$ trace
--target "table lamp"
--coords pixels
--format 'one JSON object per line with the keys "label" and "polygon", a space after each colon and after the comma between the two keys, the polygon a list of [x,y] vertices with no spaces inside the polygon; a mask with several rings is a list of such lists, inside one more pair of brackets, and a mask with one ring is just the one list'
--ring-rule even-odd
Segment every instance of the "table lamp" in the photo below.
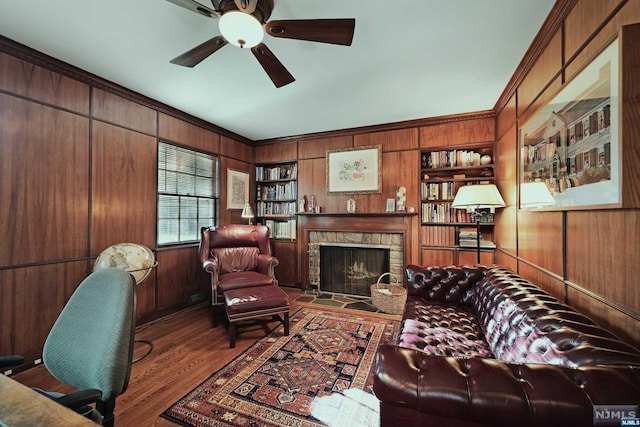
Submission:
{"label": "table lamp", "polygon": [[477,250],[477,263],[480,264],[480,220],[484,213],[478,210],[484,208],[489,208],[491,213],[495,213],[495,208],[505,207],[505,203],[498,190],[494,184],[471,184],[462,186],[459,188],[452,203],[452,208],[465,208],[471,212],[471,216],[475,219],[477,238],[476,246]]}
{"label": "table lamp", "polygon": [[242,211],[241,216],[243,219],[248,219],[250,225],[252,224],[252,220],[254,217],[254,213],[252,208],[248,201],[246,201],[244,207]]}

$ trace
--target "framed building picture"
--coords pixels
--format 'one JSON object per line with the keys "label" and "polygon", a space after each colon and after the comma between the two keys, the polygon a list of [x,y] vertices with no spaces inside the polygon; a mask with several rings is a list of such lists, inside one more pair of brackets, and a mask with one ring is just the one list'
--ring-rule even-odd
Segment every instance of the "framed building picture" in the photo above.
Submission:
{"label": "framed building picture", "polygon": [[381,145],[355,148],[332,150],[327,150],[326,155],[326,186],[328,194],[355,193],[382,193],[381,174]]}
{"label": "framed building picture", "polygon": [[[563,209],[610,208],[619,207],[621,203],[621,165],[619,143],[619,59],[619,43],[617,38],[580,72],[548,103],[531,116],[520,129],[520,184],[535,182],[544,183],[554,199],[554,203],[544,210]],[[520,209],[527,209],[522,202]]]}
{"label": "framed building picture", "polygon": [[247,200],[249,200],[249,175],[250,174],[227,168],[227,209],[243,209]]}

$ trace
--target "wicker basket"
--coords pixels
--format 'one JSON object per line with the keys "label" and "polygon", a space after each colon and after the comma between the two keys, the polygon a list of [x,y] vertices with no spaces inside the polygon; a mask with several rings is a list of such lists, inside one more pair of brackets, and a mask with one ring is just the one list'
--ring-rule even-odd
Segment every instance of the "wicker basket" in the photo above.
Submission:
{"label": "wicker basket", "polygon": [[[403,314],[407,296],[407,290],[402,285],[398,284],[398,279],[390,273],[383,273],[378,279],[376,284],[371,285],[371,289],[372,305],[386,313],[393,314]],[[395,280],[396,284],[388,284],[380,283],[380,280],[387,274]]]}

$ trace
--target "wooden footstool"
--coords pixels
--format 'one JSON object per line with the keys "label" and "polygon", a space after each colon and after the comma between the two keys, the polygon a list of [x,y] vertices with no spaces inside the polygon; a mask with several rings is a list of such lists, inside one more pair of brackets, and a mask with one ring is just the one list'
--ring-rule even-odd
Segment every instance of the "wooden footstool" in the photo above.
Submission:
{"label": "wooden footstool", "polygon": [[[236,331],[238,323],[242,321],[241,327],[277,321],[281,322],[284,326],[284,335],[289,336],[289,299],[287,294],[276,285],[232,289],[224,292],[225,306],[226,313],[229,324],[230,348],[235,348],[235,343]],[[243,321],[254,320],[253,322],[247,323]],[[271,319],[263,319],[267,316],[271,316]]]}

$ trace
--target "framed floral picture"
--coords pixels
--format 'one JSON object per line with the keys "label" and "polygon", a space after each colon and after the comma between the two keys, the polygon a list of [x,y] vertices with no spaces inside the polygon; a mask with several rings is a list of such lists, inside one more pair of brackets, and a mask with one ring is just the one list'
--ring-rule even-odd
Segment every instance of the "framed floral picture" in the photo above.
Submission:
{"label": "framed floral picture", "polygon": [[327,150],[326,155],[326,185],[328,194],[382,193],[381,174],[381,145],[355,148],[332,150]]}

